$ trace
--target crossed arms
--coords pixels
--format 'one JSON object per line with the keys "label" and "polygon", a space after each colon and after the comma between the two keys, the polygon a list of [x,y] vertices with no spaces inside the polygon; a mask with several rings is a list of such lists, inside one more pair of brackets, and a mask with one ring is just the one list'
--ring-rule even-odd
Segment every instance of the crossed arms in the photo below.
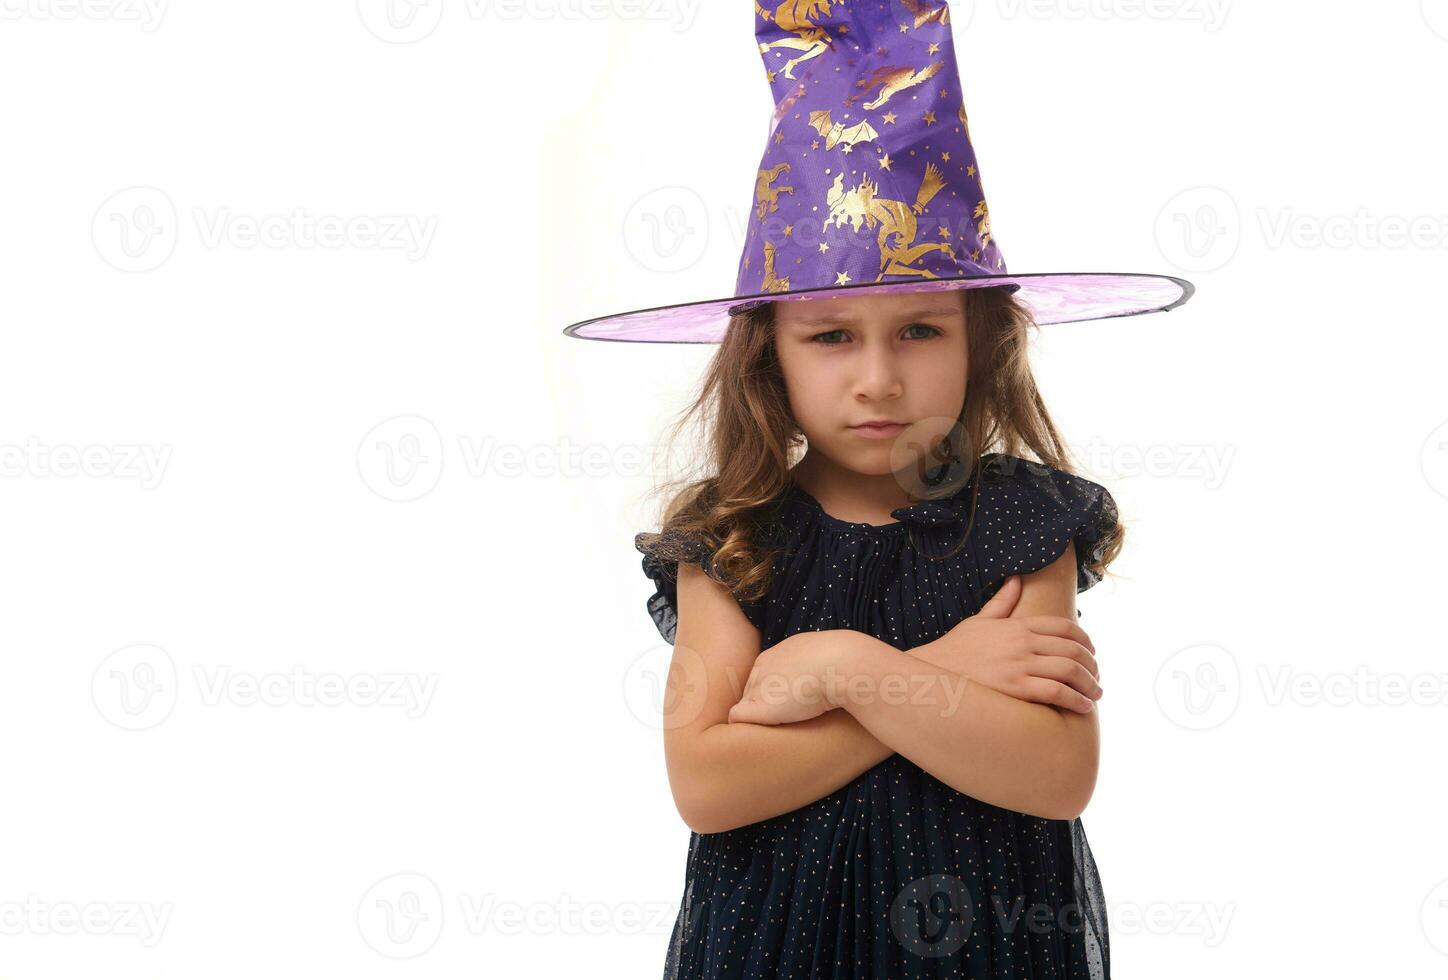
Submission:
{"label": "crossed arms", "polygon": [[[665,759],[676,807],[687,825],[698,833],[718,833],[792,811],[826,796],[896,752],[962,793],[997,806],[1051,819],[1070,819],[1083,812],[1096,786],[1100,727],[1095,709],[1083,713],[1015,698],[929,661],[931,643],[905,653],[864,633],[842,630],[795,634],[771,649],[810,644],[809,657],[824,657],[853,688],[876,696],[843,696],[838,708],[789,724],[729,723],[729,711],[740,699],[760,649],[760,636],[724,586],[708,578],[697,566],[680,563],[678,585],[679,618],[664,713]],[[1076,562],[1070,544],[1053,564],[1023,577],[1021,595],[1010,616],[1075,616]],[[887,697],[892,685],[906,696]]]}

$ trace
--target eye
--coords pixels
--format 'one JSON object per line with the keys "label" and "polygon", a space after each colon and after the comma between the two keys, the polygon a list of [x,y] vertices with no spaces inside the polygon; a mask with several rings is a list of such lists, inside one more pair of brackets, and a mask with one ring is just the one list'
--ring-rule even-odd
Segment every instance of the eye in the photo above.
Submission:
{"label": "eye", "polygon": [[[809,338],[812,343],[817,343],[827,346],[836,346],[841,342],[823,339],[834,336],[844,334],[845,330],[837,329],[815,335]],[[920,328],[929,332],[924,336],[910,339],[928,340],[936,336],[943,335],[943,331],[935,327],[922,323],[912,323],[906,329]]]}
{"label": "eye", "polygon": [[943,335],[943,331],[935,327],[921,323],[915,323],[910,325],[907,329],[911,329],[919,327],[930,332],[925,337],[919,339],[927,339],[930,337]]}

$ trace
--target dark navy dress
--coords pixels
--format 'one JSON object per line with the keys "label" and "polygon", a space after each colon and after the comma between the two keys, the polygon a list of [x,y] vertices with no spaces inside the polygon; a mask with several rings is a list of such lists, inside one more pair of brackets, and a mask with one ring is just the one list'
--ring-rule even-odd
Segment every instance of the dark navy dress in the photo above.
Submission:
{"label": "dark navy dress", "polygon": [[[1045,819],[999,808],[958,792],[896,753],[833,793],[800,809],[731,831],[690,836],[684,892],[666,956],[665,980],[868,978],[1044,978],[1104,980],[1110,975],[1104,898],[1082,822]],[[1012,455],[984,456],[974,522],[967,528],[974,478],[951,497],[896,509],[894,523],[876,526],[831,518],[801,487],[790,486],[766,532],[783,547],[767,598],[740,606],[760,632],[762,650],[800,631],[846,628],[866,632],[904,651],[937,638],[984,605],[1010,575],[1044,568],[1075,542],[1080,593],[1100,580],[1085,566],[1116,519],[1116,505],[1104,486]],[[656,540],[647,548],[639,537],[644,569],[658,588],[647,607],[666,642],[675,640],[678,541]],[[708,551],[697,548],[689,559],[711,569]]]}

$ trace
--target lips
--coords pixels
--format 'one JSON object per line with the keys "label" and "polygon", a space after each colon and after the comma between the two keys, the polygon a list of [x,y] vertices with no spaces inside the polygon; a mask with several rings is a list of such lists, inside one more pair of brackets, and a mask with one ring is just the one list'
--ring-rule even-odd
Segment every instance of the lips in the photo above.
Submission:
{"label": "lips", "polygon": [[868,438],[886,438],[894,436],[906,428],[905,423],[875,423],[851,426],[851,430]]}

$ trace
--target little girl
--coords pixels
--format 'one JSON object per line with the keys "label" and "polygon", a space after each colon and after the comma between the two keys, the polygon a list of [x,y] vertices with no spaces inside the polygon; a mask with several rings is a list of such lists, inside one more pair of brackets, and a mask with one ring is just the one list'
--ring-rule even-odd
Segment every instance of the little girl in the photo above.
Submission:
{"label": "little girl", "polygon": [[828,0],[791,0],[772,10],[756,6],[756,29],[777,105],[759,174],[734,297],[584,320],[565,333],[599,339],[721,343],[697,398],[678,425],[700,416],[708,423],[705,475],[676,489],[659,530],[634,539],[655,589],[647,607],[663,638],[674,645],[664,716],[667,773],[679,813],[691,829],[684,893],[666,957],[665,978],[1109,978],[1105,902],[1080,817],[1094,791],[1098,764],[1100,675],[1093,643],[1077,622],[1074,595],[1099,581],[1123,542],[1114,501],[1104,487],[1073,473],[1026,359],[1032,325],[1170,310],[1191,296],[1191,284],[1168,276],[1098,273],[1009,275],[992,233],[957,78],[946,5],[922,0],[834,5]]}

